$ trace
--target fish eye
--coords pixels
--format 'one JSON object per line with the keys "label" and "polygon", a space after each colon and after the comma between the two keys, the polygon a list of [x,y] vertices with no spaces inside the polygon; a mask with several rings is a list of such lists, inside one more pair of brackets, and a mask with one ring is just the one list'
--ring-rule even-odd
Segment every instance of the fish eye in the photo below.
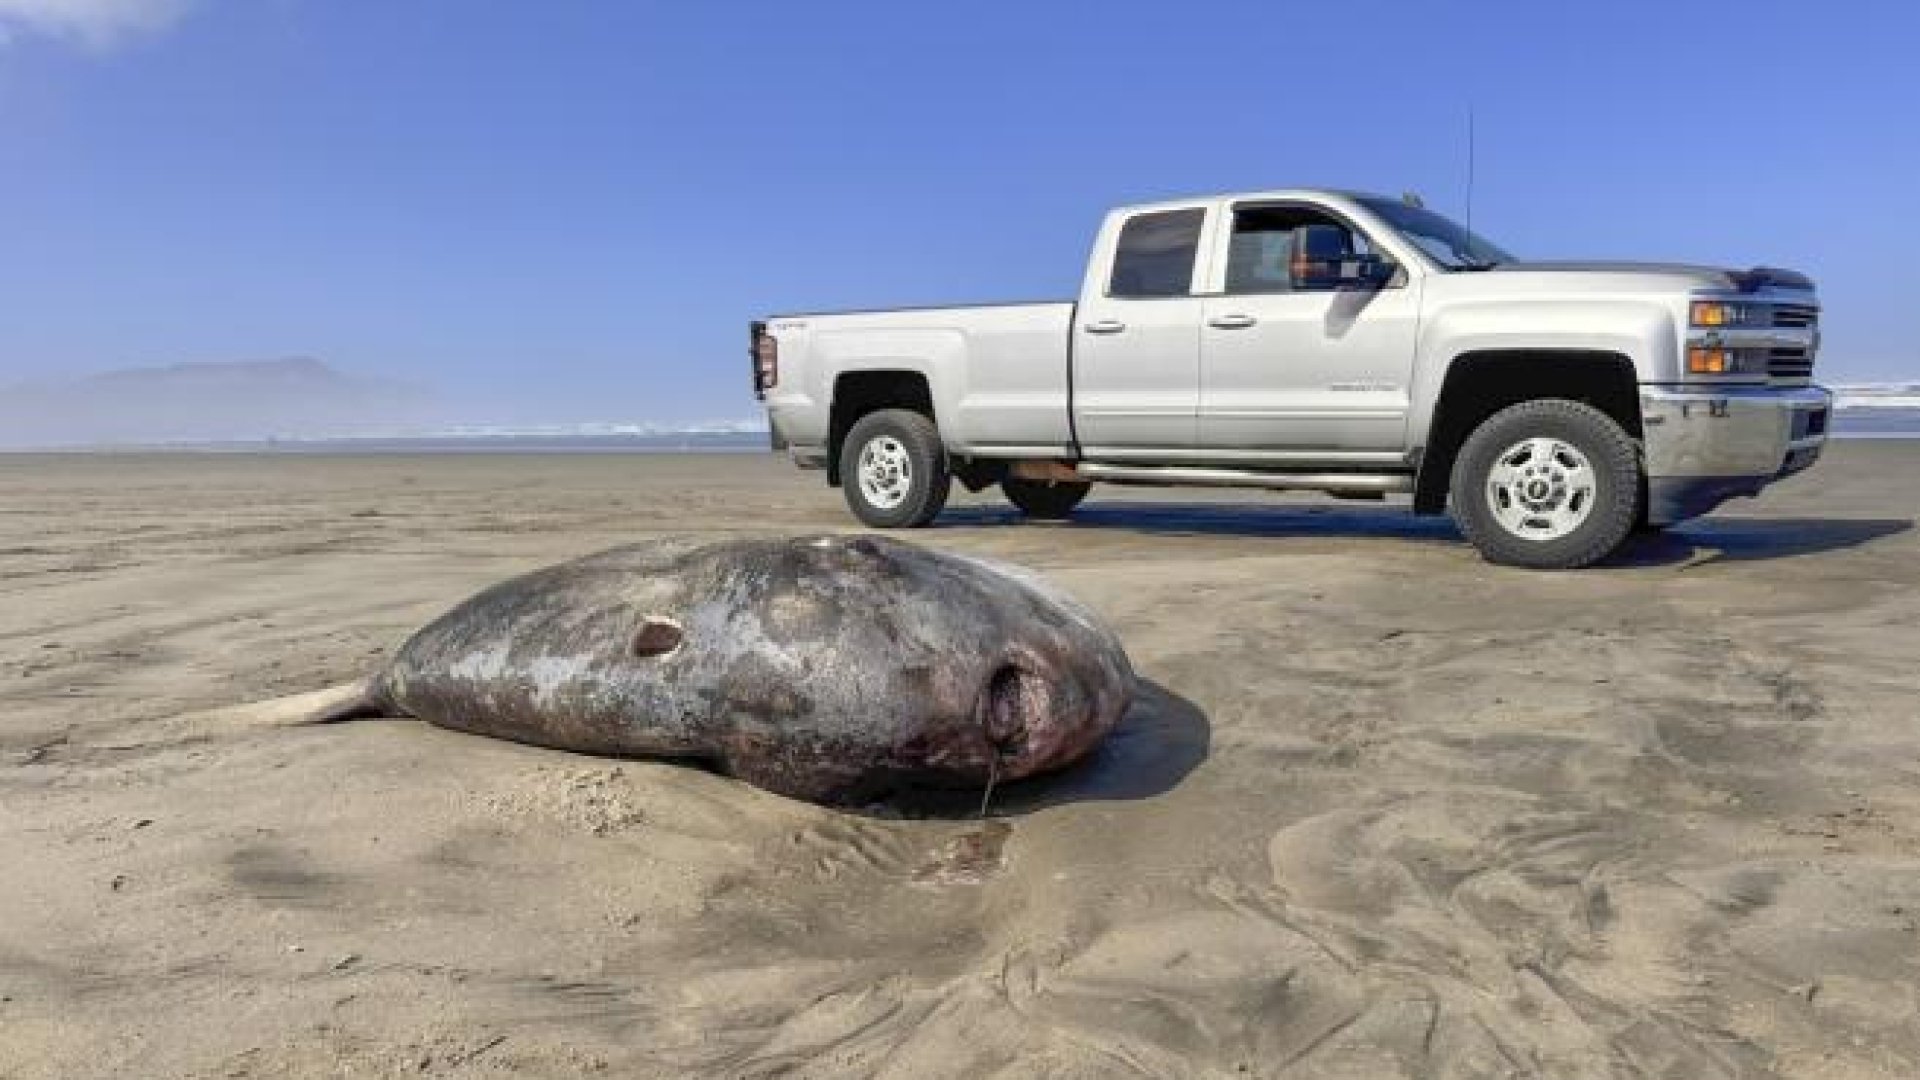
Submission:
{"label": "fish eye", "polygon": [[684,635],[682,628],[673,620],[663,616],[653,615],[646,618],[632,639],[631,650],[634,657],[651,658],[666,655],[676,650],[682,642]]}

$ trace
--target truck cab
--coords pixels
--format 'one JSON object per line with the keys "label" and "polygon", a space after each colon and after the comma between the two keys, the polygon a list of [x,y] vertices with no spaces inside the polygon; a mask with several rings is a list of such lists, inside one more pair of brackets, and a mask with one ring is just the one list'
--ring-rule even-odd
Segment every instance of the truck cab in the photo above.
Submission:
{"label": "truck cab", "polygon": [[1685,520],[1812,464],[1824,443],[1830,396],[1812,383],[1820,310],[1810,281],[1793,271],[1627,263],[1527,263],[1415,201],[1349,192],[1293,190],[1206,197],[1122,208],[1102,222],[1077,301],[776,317],[753,324],[754,375],[776,438],[803,465],[824,466],[863,522],[884,527],[924,524],[937,514],[953,478],[975,488],[997,483],[1031,516],[1065,516],[1094,483],[1220,485],[1317,490],[1350,497],[1409,496],[1414,513],[1452,512],[1468,539],[1492,561],[1534,567],[1580,567],[1608,556],[1633,530]]}

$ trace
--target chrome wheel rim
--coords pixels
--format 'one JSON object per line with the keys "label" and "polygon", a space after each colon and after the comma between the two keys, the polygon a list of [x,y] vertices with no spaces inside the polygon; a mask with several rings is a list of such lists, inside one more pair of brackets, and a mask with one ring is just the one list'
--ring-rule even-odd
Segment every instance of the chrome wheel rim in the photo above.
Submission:
{"label": "chrome wheel rim", "polygon": [[1563,440],[1538,436],[1512,444],[1497,456],[1486,480],[1486,499],[1496,521],[1511,535],[1543,542],[1564,537],[1579,528],[1591,514],[1596,494],[1596,474],[1586,454]]}
{"label": "chrome wheel rim", "polygon": [[858,482],[865,500],[877,509],[890,510],[898,507],[908,498],[912,483],[912,465],[907,449],[901,441],[891,435],[881,435],[868,440],[861,449],[858,467]]}

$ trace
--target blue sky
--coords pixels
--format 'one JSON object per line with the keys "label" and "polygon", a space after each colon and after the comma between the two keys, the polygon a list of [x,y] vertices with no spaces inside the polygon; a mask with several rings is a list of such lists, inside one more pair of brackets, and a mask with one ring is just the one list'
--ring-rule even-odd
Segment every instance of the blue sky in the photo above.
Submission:
{"label": "blue sky", "polygon": [[439,388],[478,421],[719,418],[750,415],[744,322],[767,311],[1070,295],[1097,218],[1108,205],[1192,192],[1312,184],[1420,192],[1439,210],[1463,209],[1466,112],[1477,112],[1476,226],[1522,256],[1648,258],[1800,267],[1819,278],[1827,308],[1827,379],[1920,377],[1920,4],[1618,3],[914,3],[542,0],[0,0],[0,382],[138,365],[302,354]]}

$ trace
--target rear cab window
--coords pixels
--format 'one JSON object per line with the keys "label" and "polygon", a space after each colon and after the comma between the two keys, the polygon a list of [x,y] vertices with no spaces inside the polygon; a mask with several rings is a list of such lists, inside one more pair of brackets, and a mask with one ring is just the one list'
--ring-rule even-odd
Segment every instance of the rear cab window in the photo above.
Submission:
{"label": "rear cab window", "polygon": [[1141,213],[1127,220],[1119,235],[1107,291],[1113,298],[1148,298],[1190,296],[1206,211],[1203,207],[1172,210]]}

